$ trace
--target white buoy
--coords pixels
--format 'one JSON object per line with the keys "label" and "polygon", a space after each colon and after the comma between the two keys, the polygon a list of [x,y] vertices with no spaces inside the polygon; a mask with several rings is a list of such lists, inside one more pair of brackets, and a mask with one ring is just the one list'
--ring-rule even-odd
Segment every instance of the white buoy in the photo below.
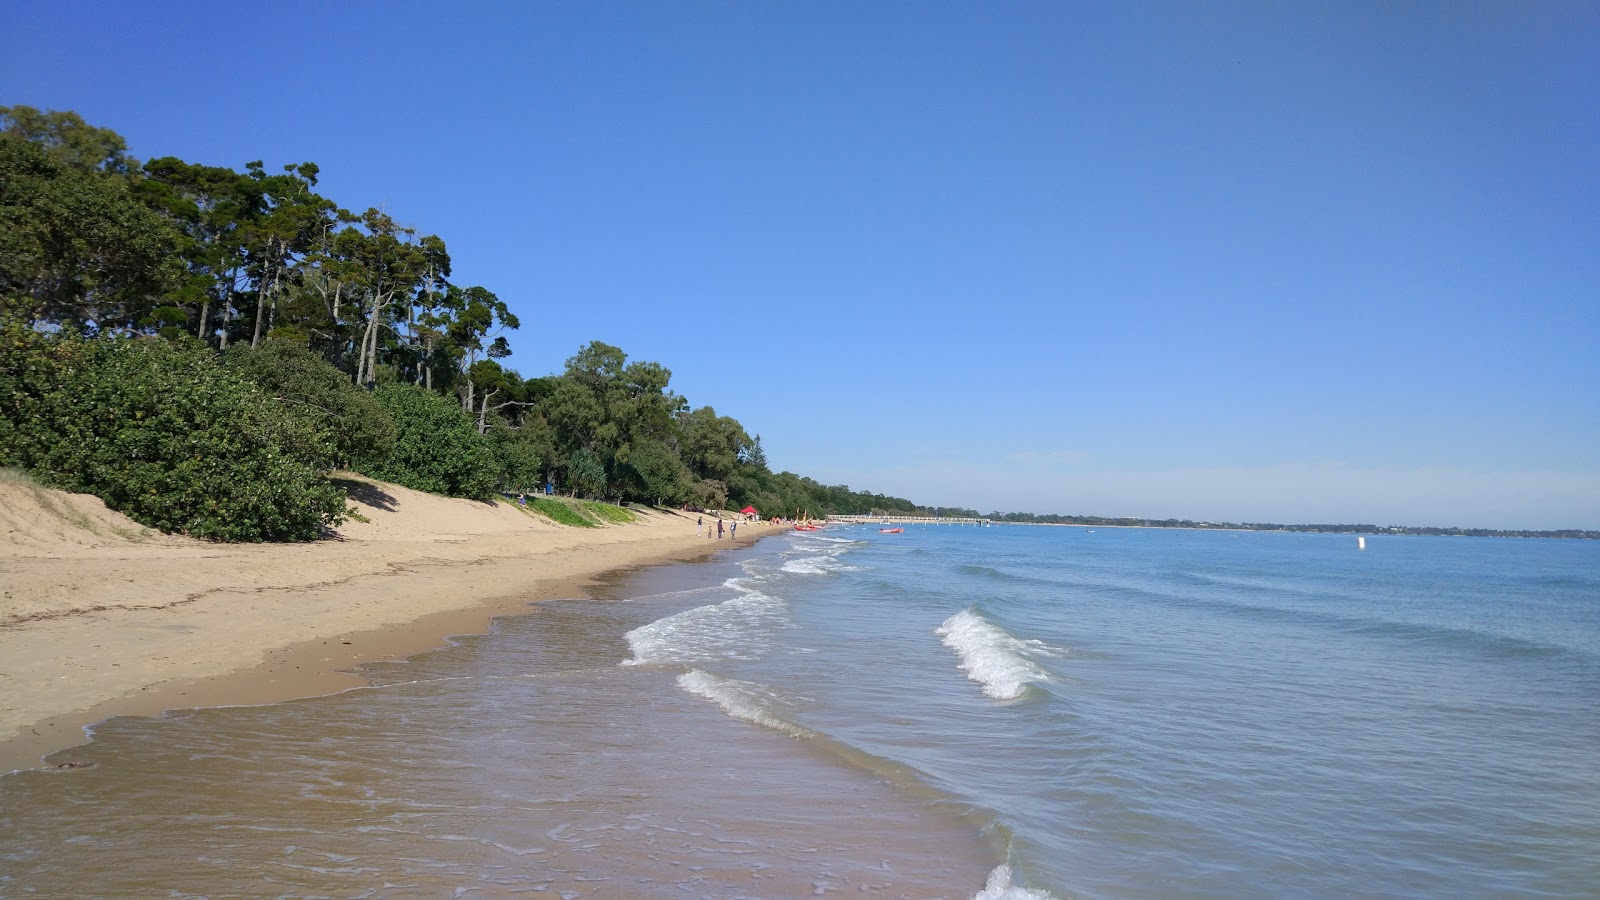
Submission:
{"label": "white buoy", "polygon": [[1358,536],[1358,549],[1363,550],[1366,548],[1365,540],[1364,536]]}

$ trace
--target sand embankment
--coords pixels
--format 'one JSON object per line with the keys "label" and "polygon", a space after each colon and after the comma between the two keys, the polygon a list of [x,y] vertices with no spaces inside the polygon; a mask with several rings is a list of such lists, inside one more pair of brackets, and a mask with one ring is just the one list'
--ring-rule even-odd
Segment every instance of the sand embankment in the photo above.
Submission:
{"label": "sand embankment", "polygon": [[[510,505],[446,499],[364,479],[352,492],[352,503],[368,521],[347,523],[333,540],[291,545],[226,545],[150,532],[91,497],[41,489],[24,481],[0,481],[0,772],[38,764],[41,755],[83,742],[81,727],[117,714],[159,714],[164,709],[265,702],[324,693],[364,683],[346,670],[365,661],[399,657],[440,645],[448,634],[481,632],[494,615],[518,612],[531,600],[578,596],[593,577],[609,571],[658,561],[692,558],[732,544],[696,537],[693,516],[641,512],[639,523],[587,529],[560,526]],[[760,525],[741,528],[740,545],[774,529]]]}

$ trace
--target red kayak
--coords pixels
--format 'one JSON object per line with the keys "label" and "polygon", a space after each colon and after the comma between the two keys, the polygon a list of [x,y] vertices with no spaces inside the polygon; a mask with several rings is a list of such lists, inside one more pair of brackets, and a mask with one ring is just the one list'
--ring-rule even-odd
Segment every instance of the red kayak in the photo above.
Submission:
{"label": "red kayak", "polygon": [[904,528],[897,527],[895,528],[880,528],[878,533],[887,534],[899,534],[904,532]]}

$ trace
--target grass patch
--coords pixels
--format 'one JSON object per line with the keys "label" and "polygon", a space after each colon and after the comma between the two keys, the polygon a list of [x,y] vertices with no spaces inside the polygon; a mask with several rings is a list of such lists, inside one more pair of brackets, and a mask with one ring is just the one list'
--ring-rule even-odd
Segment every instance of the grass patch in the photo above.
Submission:
{"label": "grass patch", "polygon": [[598,527],[595,522],[581,514],[577,509],[560,500],[546,497],[529,497],[527,509],[533,510],[557,523],[574,527],[589,528]]}
{"label": "grass patch", "polygon": [[612,524],[633,524],[637,518],[633,512],[625,508],[605,503],[590,501],[581,501],[583,507],[589,512],[604,522]]}

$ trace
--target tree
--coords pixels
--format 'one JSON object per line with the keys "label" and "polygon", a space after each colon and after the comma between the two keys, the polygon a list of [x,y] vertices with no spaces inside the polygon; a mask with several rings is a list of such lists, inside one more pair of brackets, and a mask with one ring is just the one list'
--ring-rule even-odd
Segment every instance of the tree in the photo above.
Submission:
{"label": "tree", "polygon": [[417,244],[415,229],[400,227],[392,218],[376,209],[369,208],[359,219],[359,228],[347,228],[338,233],[334,241],[336,252],[350,262],[348,272],[358,295],[362,298],[366,320],[360,346],[357,351],[355,383],[371,386],[376,383],[379,344],[384,330],[394,330],[385,320],[393,317],[393,308],[403,301],[409,303],[429,269],[429,255]]}
{"label": "tree", "polygon": [[172,227],[134,198],[124,177],[66,165],[44,148],[9,131],[0,135],[0,295],[11,309],[30,321],[75,325],[91,331],[141,328],[150,322],[152,313],[181,278],[181,265],[175,258],[178,240]]}
{"label": "tree", "polygon": [[607,485],[605,468],[590,450],[580,448],[572,453],[567,462],[566,468],[569,485],[574,496],[581,494],[591,497],[603,496]]}
{"label": "tree", "polygon": [[[247,220],[258,215],[262,200],[250,179],[228,168],[190,164],[170,156],[152,160],[144,166],[145,177],[136,184],[136,191],[146,205],[168,218],[179,234],[179,253],[189,269],[178,288],[169,295],[180,307],[197,307],[195,334],[209,344],[215,336],[222,350],[228,347],[228,330],[236,297],[245,274],[246,253],[241,233]],[[211,316],[213,303],[218,312],[219,338]]]}
{"label": "tree", "polygon": [[443,300],[443,306],[453,314],[446,324],[445,336],[460,361],[461,382],[460,393],[463,411],[478,416],[482,431],[492,396],[504,388],[504,370],[495,361],[512,355],[502,331],[520,328],[520,321],[495,294],[480,286],[458,289],[452,286]]}
{"label": "tree", "polygon": [[689,497],[693,478],[680,458],[670,448],[659,442],[646,442],[629,447],[625,461],[626,468],[634,482],[637,493],[659,505],[677,505]]}
{"label": "tree", "polygon": [[139,170],[138,162],[128,154],[125,140],[114,131],[89,125],[74,111],[42,111],[30,106],[0,106],[0,133],[16,137],[40,148],[57,164],[77,172],[127,176]]}
{"label": "tree", "polygon": [[273,326],[284,275],[289,271],[292,259],[310,249],[336,210],[334,204],[310,190],[316,185],[319,168],[311,162],[283,166],[283,174],[268,175],[259,160],[247,164],[248,176],[262,201],[259,214],[246,220],[241,231],[256,288],[255,317],[250,346],[257,347]]}

